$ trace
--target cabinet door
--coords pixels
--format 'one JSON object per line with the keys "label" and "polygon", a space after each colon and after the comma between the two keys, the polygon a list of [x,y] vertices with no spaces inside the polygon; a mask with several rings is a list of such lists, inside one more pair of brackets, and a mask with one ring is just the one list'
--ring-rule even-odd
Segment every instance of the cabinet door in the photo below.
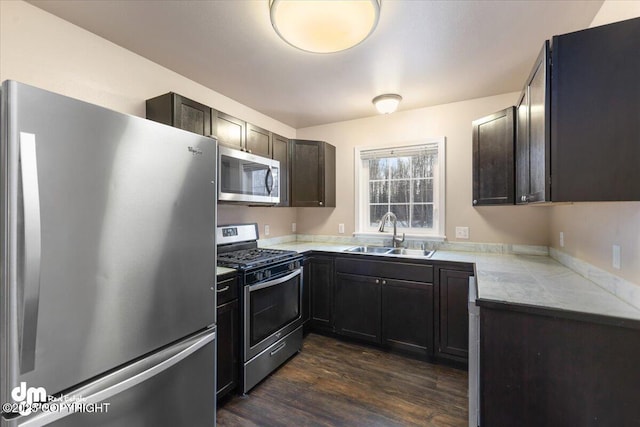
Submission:
{"label": "cabinet door", "polygon": [[152,120],[202,135],[210,136],[212,131],[211,124],[211,108],[172,92],[150,99],[146,100],[146,118]]}
{"label": "cabinet door", "polygon": [[518,105],[517,120],[516,145],[516,203],[538,202],[551,200],[550,183],[550,86],[551,82],[550,69],[550,53],[549,42],[546,41],[534,65]]}
{"label": "cabinet door", "polygon": [[245,131],[246,123],[239,119],[219,111],[214,112],[215,120],[213,124],[214,128],[214,134],[217,138],[219,143],[236,149],[243,150],[245,149]]}
{"label": "cabinet door", "polygon": [[240,334],[239,327],[239,322],[238,299],[232,301],[217,307],[217,382],[216,395],[218,399],[225,395],[236,387],[238,379],[238,374],[239,338]]}
{"label": "cabinet door", "polygon": [[336,333],[381,345],[381,279],[372,277],[337,273],[336,278],[336,294],[335,299],[336,303],[335,324]]}
{"label": "cabinet door", "polygon": [[530,181],[529,174],[530,172],[529,159],[529,89],[527,86],[521,95],[517,108],[516,128],[516,204],[525,204],[527,201],[527,196],[530,191]]}
{"label": "cabinet door", "polygon": [[335,192],[335,177],[336,173],[335,162],[335,147],[322,141],[300,140],[292,140],[291,147],[292,152],[291,159],[291,206],[302,207],[335,207],[336,203]]}
{"label": "cabinet door", "polygon": [[477,120],[473,122],[473,206],[488,205],[514,204],[514,146],[515,142],[514,107],[504,110]]}
{"label": "cabinet door", "polygon": [[382,313],[383,343],[391,348],[419,355],[427,356],[433,353],[433,284],[387,279],[382,279]]}
{"label": "cabinet door", "polygon": [[553,42],[552,147],[552,197],[553,201],[640,201],[640,106],[640,45],[640,17],[554,37]]}
{"label": "cabinet door", "polygon": [[445,269],[440,269],[439,274],[438,301],[439,305],[438,344],[438,356],[458,360],[468,360],[468,291],[470,272]]}
{"label": "cabinet door", "polygon": [[246,128],[246,150],[250,153],[270,158],[272,157],[271,138],[271,133],[268,131],[257,126],[247,123]]}
{"label": "cabinet door", "polygon": [[289,140],[277,134],[272,134],[272,158],[280,162],[280,203],[276,206],[283,207],[289,206],[289,176],[290,172],[289,163]]}
{"label": "cabinet door", "polygon": [[550,79],[549,66],[550,62],[548,41],[546,42],[539,56],[529,84],[529,125],[530,175],[530,191],[528,197],[528,202],[536,202],[550,200],[549,181],[548,177],[550,173],[550,122],[549,118],[550,110],[549,102],[550,96]]}
{"label": "cabinet door", "polygon": [[332,331],[334,323],[334,314],[333,310],[334,298],[334,262],[333,258],[323,257],[311,257],[309,263],[309,274],[304,278],[309,284],[311,304],[311,325],[315,328]]}

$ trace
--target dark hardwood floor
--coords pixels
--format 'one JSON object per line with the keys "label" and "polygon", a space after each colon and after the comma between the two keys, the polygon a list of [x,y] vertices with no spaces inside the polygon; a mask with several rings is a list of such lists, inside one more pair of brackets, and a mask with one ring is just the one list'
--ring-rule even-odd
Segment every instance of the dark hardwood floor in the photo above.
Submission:
{"label": "dark hardwood floor", "polygon": [[244,397],[234,396],[222,404],[217,412],[217,426],[368,426],[466,426],[468,421],[467,410],[467,372],[442,365],[436,365],[408,358],[310,333],[305,339],[303,350]]}

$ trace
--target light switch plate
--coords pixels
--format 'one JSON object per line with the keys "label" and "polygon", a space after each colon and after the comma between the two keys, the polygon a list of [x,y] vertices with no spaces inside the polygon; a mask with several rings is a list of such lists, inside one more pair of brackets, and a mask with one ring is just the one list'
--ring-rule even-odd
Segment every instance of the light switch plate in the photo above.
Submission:
{"label": "light switch plate", "polygon": [[292,231],[293,232],[295,233],[297,228],[297,224],[294,222],[293,222],[291,227]]}
{"label": "light switch plate", "polygon": [[469,227],[456,227],[455,231],[456,237],[456,238],[461,239],[469,239]]}
{"label": "light switch plate", "polygon": [[264,228],[264,232],[265,236],[268,236],[270,233],[270,227],[269,225],[265,225]]}
{"label": "light switch plate", "polygon": [[559,234],[559,243],[560,247],[564,247],[564,233],[561,231]]}
{"label": "light switch plate", "polygon": [[339,234],[344,234],[345,230],[344,225],[345,224],[342,223],[338,224],[338,230]]}

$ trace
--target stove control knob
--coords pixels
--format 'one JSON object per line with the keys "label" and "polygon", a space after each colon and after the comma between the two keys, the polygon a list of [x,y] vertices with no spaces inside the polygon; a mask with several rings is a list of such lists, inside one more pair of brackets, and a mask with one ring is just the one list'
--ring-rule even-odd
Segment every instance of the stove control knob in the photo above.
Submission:
{"label": "stove control knob", "polygon": [[296,269],[300,268],[300,261],[296,261],[295,263],[295,267]]}
{"label": "stove control knob", "polygon": [[269,278],[271,276],[271,272],[270,270],[266,270],[265,273],[266,278]]}
{"label": "stove control knob", "polygon": [[260,281],[262,280],[264,276],[263,272],[257,272],[256,274],[256,278],[259,282]]}
{"label": "stove control knob", "polygon": [[288,269],[291,270],[292,270],[296,267],[294,267],[294,263],[289,263],[288,265]]}

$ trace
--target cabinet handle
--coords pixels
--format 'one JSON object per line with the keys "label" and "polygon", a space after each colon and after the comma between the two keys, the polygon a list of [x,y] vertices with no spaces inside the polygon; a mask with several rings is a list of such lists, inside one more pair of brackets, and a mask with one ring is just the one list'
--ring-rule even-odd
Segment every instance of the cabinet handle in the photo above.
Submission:
{"label": "cabinet handle", "polygon": [[215,292],[220,293],[224,292],[230,289],[230,286],[227,286],[221,289],[219,289]]}
{"label": "cabinet handle", "polygon": [[322,201],[321,201],[319,201],[319,205],[321,205],[322,207],[323,203]]}
{"label": "cabinet handle", "polygon": [[473,205],[477,205],[478,202],[475,198],[473,201]]}
{"label": "cabinet handle", "polygon": [[382,283],[384,285],[386,285],[386,280],[383,280]]}
{"label": "cabinet handle", "polygon": [[377,284],[381,283],[380,282],[379,279],[376,279],[375,282]]}

